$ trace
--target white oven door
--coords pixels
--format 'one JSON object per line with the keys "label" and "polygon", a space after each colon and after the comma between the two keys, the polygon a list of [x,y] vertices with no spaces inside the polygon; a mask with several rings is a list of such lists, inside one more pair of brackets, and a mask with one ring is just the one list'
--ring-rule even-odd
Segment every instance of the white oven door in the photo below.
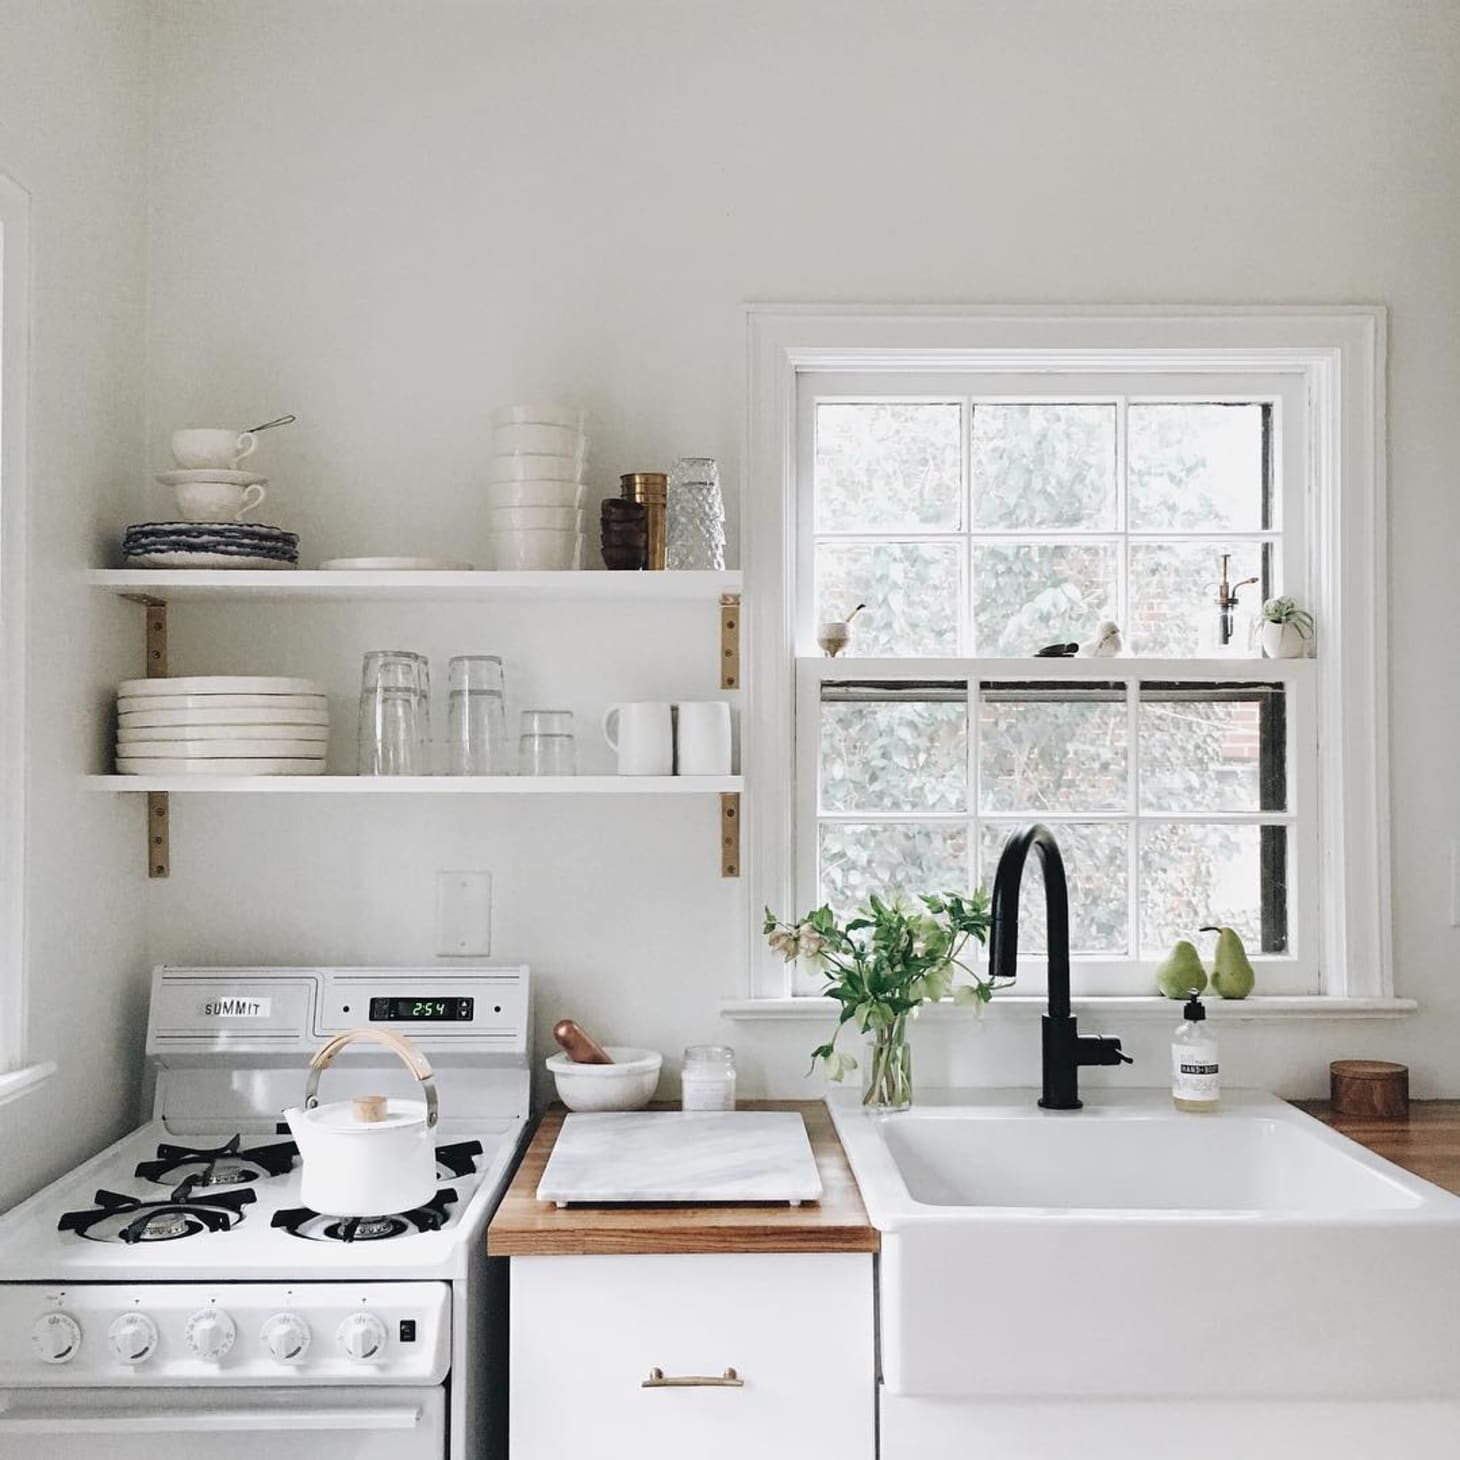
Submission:
{"label": "white oven door", "polygon": [[435,1460],[445,1460],[447,1445],[444,1387],[424,1389],[261,1389],[35,1390],[0,1393],[0,1455],[6,1460],[195,1460],[202,1454],[210,1460]]}

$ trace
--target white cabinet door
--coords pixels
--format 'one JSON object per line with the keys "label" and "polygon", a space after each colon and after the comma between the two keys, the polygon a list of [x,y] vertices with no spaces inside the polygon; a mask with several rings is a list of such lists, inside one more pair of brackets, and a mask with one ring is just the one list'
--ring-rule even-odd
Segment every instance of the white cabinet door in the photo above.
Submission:
{"label": "white cabinet door", "polygon": [[[760,1254],[747,1255],[532,1257],[511,1259],[511,1460],[560,1460],[566,1452],[632,1456],[637,1460],[742,1460],[748,1456],[836,1456],[840,1460],[871,1460],[875,1453],[875,1378],[872,1256],[863,1254]],[[720,1379],[731,1369],[742,1384],[643,1385],[655,1370],[666,1380]]]}

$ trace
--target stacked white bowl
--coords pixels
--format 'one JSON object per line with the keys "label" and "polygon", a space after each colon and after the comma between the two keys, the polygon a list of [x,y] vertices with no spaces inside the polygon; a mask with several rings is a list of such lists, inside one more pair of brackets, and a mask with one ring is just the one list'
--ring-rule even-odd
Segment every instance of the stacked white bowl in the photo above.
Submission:
{"label": "stacked white bowl", "polygon": [[487,566],[499,570],[575,569],[581,567],[583,550],[582,513],[588,441],[583,410],[560,402],[502,406],[492,413],[493,447],[487,490]]}
{"label": "stacked white bowl", "polygon": [[196,676],[126,680],[118,686],[117,772],[124,774],[304,775],[324,773],[328,736],[327,698],[319,685],[306,679],[266,676]]}

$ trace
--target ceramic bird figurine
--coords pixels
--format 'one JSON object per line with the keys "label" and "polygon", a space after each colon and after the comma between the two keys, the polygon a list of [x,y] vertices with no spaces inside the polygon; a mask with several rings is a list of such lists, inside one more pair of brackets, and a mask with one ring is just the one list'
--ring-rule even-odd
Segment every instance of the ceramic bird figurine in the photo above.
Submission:
{"label": "ceramic bird figurine", "polygon": [[1081,657],[1117,657],[1122,653],[1123,643],[1120,628],[1114,621],[1106,620],[1099,624],[1094,638],[1081,646]]}

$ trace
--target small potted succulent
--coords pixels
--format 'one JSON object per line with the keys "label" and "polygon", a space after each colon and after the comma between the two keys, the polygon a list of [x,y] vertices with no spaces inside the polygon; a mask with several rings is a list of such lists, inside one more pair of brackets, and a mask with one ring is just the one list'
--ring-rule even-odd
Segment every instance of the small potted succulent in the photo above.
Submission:
{"label": "small potted succulent", "polygon": [[[863,1105],[883,1112],[907,1109],[912,1099],[908,1020],[922,1004],[950,997],[957,1003],[979,1007],[992,997],[995,983],[961,960],[969,941],[986,942],[991,922],[988,894],[981,889],[968,894],[924,895],[914,904],[871,896],[867,907],[843,923],[825,904],[794,922],[784,922],[767,908],[763,927],[771,948],[788,962],[799,959],[825,976],[823,994],[841,1005],[836,1027],[830,1039],[812,1052],[812,1064],[822,1063],[829,1078],[836,1082],[859,1067],[857,1059],[836,1049],[837,1034],[851,1021],[868,1037],[863,1074]],[[961,971],[968,982],[954,983]]]}
{"label": "small potted succulent", "polygon": [[1263,651],[1267,658],[1282,659],[1307,657],[1314,637],[1314,620],[1312,614],[1298,606],[1291,597],[1282,596],[1269,599],[1263,604],[1261,616],[1261,642]]}

